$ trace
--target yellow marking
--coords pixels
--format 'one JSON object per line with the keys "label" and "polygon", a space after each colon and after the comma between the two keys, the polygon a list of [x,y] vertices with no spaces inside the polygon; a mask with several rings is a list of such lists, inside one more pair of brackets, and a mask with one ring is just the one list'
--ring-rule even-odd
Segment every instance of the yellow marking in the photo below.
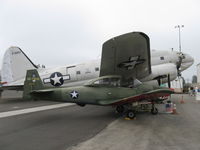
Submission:
{"label": "yellow marking", "polygon": [[32,80],[39,80],[39,78],[32,78]]}
{"label": "yellow marking", "polygon": [[29,77],[28,76],[27,80],[39,80],[41,79],[37,78],[31,77],[33,78]]}
{"label": "yellow marking", "polygon": [[35,85],[35,83],[29,83],[29,85]]}
{"label": "yellow marking", "polygon": [[136,120],[136,117],[135,117],[132,119],[128,117],[123,118],[126,120]]}
{"label": "yellow marking", "polygon": [[123,118],[126,120],[132,120],[128,117]]}

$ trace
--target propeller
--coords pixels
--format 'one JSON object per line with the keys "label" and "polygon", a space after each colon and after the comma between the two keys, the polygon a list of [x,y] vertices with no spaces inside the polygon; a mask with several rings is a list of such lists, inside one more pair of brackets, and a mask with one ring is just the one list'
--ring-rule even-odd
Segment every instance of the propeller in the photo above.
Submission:
{"label": "propeller", "polygon": [[184,88],[182,87],[181,87],[181,83],[180,78],[182,78],[181,70],[181,66],[182,62],[185,57],[185,56],[180,50],[179,55],[179,61],[177,63],[177,75],[180,87],[181,88]]}
{"label": "propeller", "polygon": [[185,57],[185,56],[181,51],[177,54],[179,54],[178,59],[179,59],[177,63],[176,64],[177,68],[178,76],[181,76],[181,72],[180,68],[181,70],[181,65],[183,61],[183,60]]}

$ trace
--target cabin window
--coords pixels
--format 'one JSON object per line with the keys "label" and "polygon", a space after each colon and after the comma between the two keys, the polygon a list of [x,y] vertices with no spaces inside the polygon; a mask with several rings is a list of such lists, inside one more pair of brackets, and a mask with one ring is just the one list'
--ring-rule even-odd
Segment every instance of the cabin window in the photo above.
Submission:
{"label": "cabin window", "polygon": [[163,55],[161,58],[160,56],[160,60],[164,60],[164,59]]}
{"label": "cabin window", "polygon": [[77,76],[78,75],[82,73],[80,71],[76,71]]}
{"label": "cabin window", "polygon": [[85,74],[91,73],[89,69],[90,68],[87,68]]}
{"label": "cabin window", "polygon": [[95,71],[99,71],[99,67],[97,67],[96,66]]}

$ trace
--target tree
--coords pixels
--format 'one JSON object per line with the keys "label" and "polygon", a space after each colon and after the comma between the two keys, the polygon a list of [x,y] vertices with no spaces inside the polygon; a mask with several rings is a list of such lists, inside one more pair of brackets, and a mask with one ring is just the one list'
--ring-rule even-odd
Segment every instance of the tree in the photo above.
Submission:
{"label": "tree", "polygon": [[197,77],[198,76],[194,75],[192,77],[192,83],[197,83]]}

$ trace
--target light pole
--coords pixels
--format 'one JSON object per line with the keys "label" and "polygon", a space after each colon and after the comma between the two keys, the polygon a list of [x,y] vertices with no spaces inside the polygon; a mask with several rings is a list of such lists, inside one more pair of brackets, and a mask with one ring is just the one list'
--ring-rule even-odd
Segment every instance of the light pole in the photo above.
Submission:
{"label": "light pole", "polygon": [[181,53],[181,28],[185,27],[183,26],[185,25],[178,25],[174,27],[177,28],[178,28],[179,32],[179,50]]}

